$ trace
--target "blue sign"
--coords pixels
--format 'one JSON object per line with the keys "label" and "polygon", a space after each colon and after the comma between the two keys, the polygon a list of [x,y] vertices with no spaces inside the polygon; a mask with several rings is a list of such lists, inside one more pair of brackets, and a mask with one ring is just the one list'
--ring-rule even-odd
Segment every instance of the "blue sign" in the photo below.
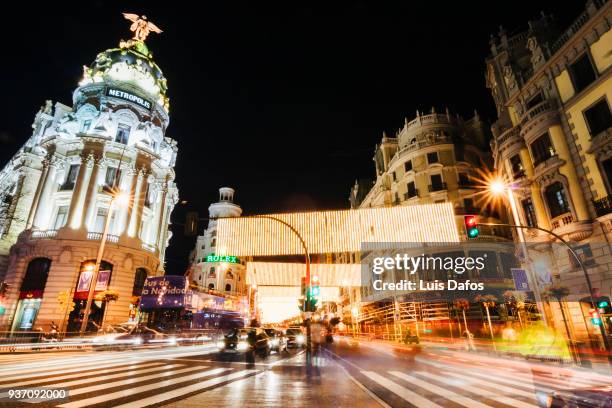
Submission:
{"label": "blue sign", "polygon": [[144,310],[168,308],[182,308],[185,304],[186,298],[189,294],[187,283],[187,278],[183,276],[160,276],[158,277],[150,277],[146,278],[143,288],[140,303],[140,308]]}
{"label": "blue sign", "polygon": [[524,269],[515,268],[511,268],[511,271],[514,282],[515,289],[518,291],[530,291],[529,283],[526,272]]}

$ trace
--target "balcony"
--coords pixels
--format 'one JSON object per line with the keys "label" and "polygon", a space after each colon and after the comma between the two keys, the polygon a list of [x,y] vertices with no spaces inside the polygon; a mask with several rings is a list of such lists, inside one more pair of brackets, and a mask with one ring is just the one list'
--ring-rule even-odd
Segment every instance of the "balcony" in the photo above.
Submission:
{"label": "balcony", "polygon": [[554,111],[554,106],[550,100],[546,100],[539,103],[532,108],[526,111],[523,115],[521,119],[521,126],[523,126],[527,123],[536,118],[543,113],[548,112]]}
{"label": "balcony", "polygon": [[597,200],[593,201],[597,217],[599,217],[612,213],[612,195],[609,195],[605,197]]}
{"label": "balcony", "polygon": [[[98,241],[102,239],[102,233],[98,232],[88,232],[87,235],[87,240],[91,240]],[[114,243],[118,243],[119,239],[119,236],[115,235],[107,235],[106,240],[107,242]]]}
{"label": "balcony", "polygon": [[459,180],[458,183],[458,187],[461,189],[473,189],[477,187],[475,183],[473,181],[469,180]]}
{"label": "balcony", "polygon": [[31,239],[48,239],[55,238],[57,235],[58,230],[42,230],[44,231],[38,230],[33,230],[31,234]]}
{"label": "balcony", "polygon": [[445,182],[441,182],[443,183],[432,184],[428,186],[428,191],[431,192],[435,192],[447,190],[447,183]]}
{"label": "balcony", "polygon": [[557,229],[570,224],[574,222],[572,213],[567,213],[553,219],[551,223],[552,229]]}
{"label": "balcony", "polygon": [[498,149],[502,148],[504,144],[509,143],[522,141],[520,134],[520,130],[521,130],[520,126],[515,126],[502,132],[495,140]]}
{"label": "balcony", "polygon": [[144,243],[144,241],[141,245],[141,248],[146,251],[155,253],[153,252],[157,251],[156,250],[155,246],[150,244]]}

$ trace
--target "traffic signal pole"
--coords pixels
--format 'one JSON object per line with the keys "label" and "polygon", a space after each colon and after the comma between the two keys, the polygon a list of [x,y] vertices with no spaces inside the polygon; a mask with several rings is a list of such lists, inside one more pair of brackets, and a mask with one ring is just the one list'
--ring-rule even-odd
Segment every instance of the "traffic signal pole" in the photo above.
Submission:
{"label": "traffic signal pole", "polygon": [[[481,225],[508,227],[518,229],[536,229],[550,234],[564,244],[568,249],[580,267],[584,275],[589,295],[590,302],[593,309],[598,310],[593,295],[593,290],[590,278],[587,270],[584,264],[578,255],[569,243],[559,235],[550,230],[535,226],[516,225],[499,223],[481,223]],[[609,343],[603,322],[599,326],[608,360],[610,365],[612,365],[612,355]],[[527,256],[526,252],[524,256]]]}

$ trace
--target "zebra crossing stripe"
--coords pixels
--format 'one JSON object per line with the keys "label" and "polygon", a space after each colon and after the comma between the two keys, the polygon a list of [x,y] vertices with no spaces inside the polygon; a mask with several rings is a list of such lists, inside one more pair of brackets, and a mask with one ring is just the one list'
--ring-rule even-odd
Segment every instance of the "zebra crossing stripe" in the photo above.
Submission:
{"label": "zebra crossing stripe", "polygon": [[116,408],[140,408],[165,401],[208,388],[212,387],[219,384],[231,381],[251,375],[258,372],[257,370],[242,370],[228,375],[220,376],[201,382],[156,395],[113,407]]}
{"label": "zebra crossing stripe", "polygon": [[[83,393],[96,391],[103,389],[115,387],[148,380],[171,375],[174,373],[180,373],[202,368],[203,367],[192,367],[188,369],[184,369],[173,371],[164,371],[160,373],[158,371],[166,370],[173,368],[179,367],[184,365],[170,365],[144,370],[131,371],[110,376],[106,376],[81,380],[70,381],[70,382],[50,384],[44,386],[52,388],[55,387],[68,388],[83,384],[96,383],[109,379],[114,379],[124,377],[128,377],[134,374],[141,373],[152,372],[157,371],[155,374],[142,377],[133,377],[112,382],[99,384],[73,390],[71,389],[69,393],[72,396],[83,394]],[[46,402],[42,400],[26,400],[26,402],[35,403]]]}
{"label": "zebra crossing stripe", "polygon": [[[150,367],[159,366],[165,364],[160,362],[161,363],[151,363],[145,364],[138,366],[134,365],[130,365],[119,368],[120,367],[115,367],[103,370],[97,371],[93,371],[89,373],[78,372],[74,374],[70,374],[62,376],[49,378],[45,378],[47,376],[40,376],[44,378],[38,378],[31,380],[14,383],[6,384],[5,387],[16,387],[54,381],[58,381],[63,380],[82,377],[85,375],[98,375],[112,372],[115,373],[120,370],[132,370]],[[93,380],[97,381],[100,379],[96,376]]]}
{"label": "zebra crossing stripe", "polygon": [[517,388],[513,388],[505,386],[492,381],[497,381],[497,379],[493,380],[486,381],[475,378],[465,375],[455,373],[450,371],[448,372],[443,372],[442,374],[448,375],[459,378],[488,387],[493,387],[497,390],[511,394],[517,395],[529,398],[535,399],[535,395],[534,392],[530,392]]}
{"label": "zebra crossing stripe", "polygon": [[[125,397],[130,397],[140,393],[154,390],[158,390],[162,388],[201,378],[218,374],[225,371],[234,370],[231,368],[218,368],[186,376],[164,380],[151,384],[125,389],[107,394],[102,394],[98,396],[58,405],[58,407],[65,408],[77,408],[84,407]],[[70,397],[81,394],[93,391],[98,391],[107,388],[104,384],[95,390],[90,389],[83,391],[85,389],[79,389],[74,392],[70,390]],[[134,379],[122,383],[126,385],[139,382],[143,379]],[[172,375],[188,371],[188,369],[174,371],[167,374]],[[195,367],[195,369],[200,369],[203,367]],[[193,371],[194,367],[189,369]]]}
{"label": "zebra crossing stripe", "polygon": [[142,359],[138,358],[132,358],[128,359],[123,359],[112,363],[100,364],[100,360],[97,359],[85,361],[63,361],[62,363],[48,364],[44,364],[43,369],[39,363],[34,367],[30,368],[7,370],[6,374],[11,376],[5,378],[3,370],[0,370],[2,376],[0,377],[1,381],[23,378],[29,378],[35,375],[51,375],[49,371],[50,369],[55,370],[52,374],[75,372],[91,369],[104,368],[122,365],[130,364],[130,361],[137,362],[142,362]]}
{"label": "zebra crossing stripe", "polygon": [[[436,375],[426,372],[416,372],[416,374],[438,381],[483,397],[489,399],[497,401],[518,408],[538,408],[538,406],[507,396],[499,394],[494,391],[489,391],[490,395],[482,392],[486,390],[466,384],[463,380],[450,379],[442,376]],[[514,391],[508,387],[501,387],[495,384],[486,384],[495,388],[496,390],[503,391],[503,388],[512,392]],[[528,395],[529,398],[534,398],[534,394]],[[462,383],[458,383],[459,380]]]}
{"label": "zebra crossing stripe", "polygon": [[442,408],[441,406],[408,389],[372,371],[361,371],[362,374],[372,380],[414,405],[418,408]]}
{"label": "zebra crossing stripe", "polygon": [[399,378],[424,389],[456,403],[471,408],[492,408],[491,406],[453,392],[447,389],[431,384],[412,376],[396,371],[390,371],[389,373]]}

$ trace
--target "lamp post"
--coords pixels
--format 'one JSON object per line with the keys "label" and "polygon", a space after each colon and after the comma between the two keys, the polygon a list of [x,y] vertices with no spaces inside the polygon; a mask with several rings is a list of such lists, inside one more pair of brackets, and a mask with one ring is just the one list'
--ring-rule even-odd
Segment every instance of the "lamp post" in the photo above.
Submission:
{"label": "lamp post", "polygon": [[[518,210],[512,188],[512,186],[505,183],[500,179],[495,179],[489,183],[489,191],[494,195],[501,196],[505,195],[510,205],[513,223],[515,225],[521,225]],[[538,285],[537,278],[533,272],[533,268],[529,264],[528,275],[534,294],[534,296],[539,309],[542,307],[542,301],[540,289]],[[525,262],[529,263],[529,259],[524,232],[524,228],[516,228],[516,230],[521,248],[522,255]],[[546,326],[547,322],[546,314],[543,309],[540,309],[543,322]],[[485,223],[482,223],[482,225],[489,225]]]}
{"label": "lamp post", "polygon": [[[506,186],[501,180],[495,180],[490,185],[489,190],[493,193],[498,193],[505,189],[509,192],[508,196],[510,200],[510,204],[513,209],[514,225],[497,223],[480,223],[483,225],[509,227],[514,228],[518,231],[525,229],[534,229],[548,233],[557,239],[567,247],[569,251],[580,267],[583,273],[589,293],[590,302],[593,309],[597,308],[593,295],[593,290],[590,278],[587,270],[584,264],[578,255],[569,243],[562,237],[550,230],[536,226],[530,226],[520,225],[518,218],[518,214],[510,186]],[[612,366],[612,354],[610,354],[610,347],[605,328],[603,324],[599,326],[602,337],[604,347],[608,355],[608,361]],[[540,297],[539,289],[536,284],[533,289],[537,289],[536,301],[541,302],[538,298]],[[522,245],[525,250],[525,243],[523,239]],[[528,253],[524,252],[525,256]]]}
{"label": "lamp post", "polygon": [[104,252],[110,226],[110,222],[112,218],[112,213],[116,204],[123,205],[127,205],[129,201],[129,195],[124,192],[119,192],[113,195],[112,195],[99,247],[92,275],[89,286],[89,290],[84,313],[80,329],[80,334],[83,335],[86,331],[92,304],[99,274],[102,259]]}

